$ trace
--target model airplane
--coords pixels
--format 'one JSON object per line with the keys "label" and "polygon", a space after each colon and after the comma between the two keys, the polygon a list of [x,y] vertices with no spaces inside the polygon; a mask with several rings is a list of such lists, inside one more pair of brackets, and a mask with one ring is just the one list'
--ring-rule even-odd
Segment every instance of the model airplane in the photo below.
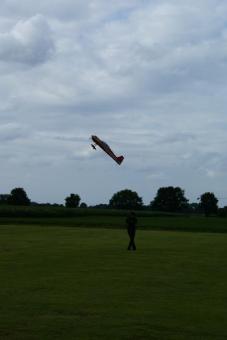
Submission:
{"label": "model airplane", "polygon": [[91,144],[92,148],[96,150],[96,145],[97,145],[105,152],[115,161],[120,165],[124,159],[124,157],[122,156],[116,156],[109,146],[108,145],[108,144],[98,138],[97,136],[93,135],[92,134],[91,138],[94,143],[95,144]]}

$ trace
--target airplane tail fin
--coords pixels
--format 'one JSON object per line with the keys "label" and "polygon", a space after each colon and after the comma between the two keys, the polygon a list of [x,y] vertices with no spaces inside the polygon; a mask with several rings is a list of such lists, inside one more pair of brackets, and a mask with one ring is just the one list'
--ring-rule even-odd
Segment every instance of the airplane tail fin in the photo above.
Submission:
{"label": "airplane tail fin", "polygon": [[123,156],[119,156],[118,158],[117,156],[117,162],[119,165],[123,162],[124,158]]}

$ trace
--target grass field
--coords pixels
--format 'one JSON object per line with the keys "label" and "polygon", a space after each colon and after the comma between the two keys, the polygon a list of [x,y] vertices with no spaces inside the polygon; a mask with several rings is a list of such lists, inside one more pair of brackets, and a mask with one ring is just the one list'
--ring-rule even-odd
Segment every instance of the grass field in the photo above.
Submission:
{"label": "grass field", "polygon": [[227,262],[226,251],[227,235],[215,233],[197,233],[137,230],[137,243],[138,249],[135,253],[126,251],[128,239],[124,230],[114,229],[106,229],[61,227],[19,226],[0,226],[0,339],[20,340],[73,339],[174,339],[227,339],[227,319],[226,315],[227,305]]}
{"label": "grass field", "polygon": [[[151,216],[138,216],[139,225],[140,229],[151,230],[184,231],[222,233],[227,233],[227,218],[211,217],[207,218],[203,216]],[[24,217],[18,218],[0,217],[0,225],[28,225],[53,226],[61,226],[63,227],[68,226],[72,227],[95,228],[124,229],[125,227],[125,216],[117,215],[115,216],[91,215],[84,216],[72,217],[44,218]]]}

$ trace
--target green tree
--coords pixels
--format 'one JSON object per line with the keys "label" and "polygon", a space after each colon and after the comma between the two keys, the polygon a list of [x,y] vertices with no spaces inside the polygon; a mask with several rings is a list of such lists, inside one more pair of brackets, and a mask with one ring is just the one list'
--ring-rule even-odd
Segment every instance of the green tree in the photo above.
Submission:
{"label": "green tree", "polygon": [[224,218],[225,217],[226,219],[227,215],[227,207],[225,206],[226,207],[218,208],[217,214],[219,217],[223,217]]}
{"label": "green tree", "polygon": [[206,192],[200,196],[200,202],[201,208],[207,217],[208,216],[212,214],[217,214],[218,210],[218,200],[215,196],[214,193],[208,192]]}
{"label": "green tree", "polygon": [[27,194],[23,188],[14,188],[11,192],[10,196],[8,198],[8,203],[14,205],[28,206],[31,203],[29,198],[28,198]]}
{"label": "green tree", "polygon": [[80,205],[80,208],[87,208],[87,204],[84,202],[83,201]]}
{"label": "green tree", "polygon": [[71,193],[71,195],[65,198],[65,206],[68,208],[75,208],[79,206],[80,198],[80,196],[76,194]]}
{"label": "green tree", "polygon": [[8,204],[8,202],[10,195],[8,194],[0,194],[0,205]]}
{"label": "green tree", "polygon": [[125,189],[114,194],[110,200],[109,202],[109,206],[112,208],[117,209],[122,209],[135,210],[140,209],[143,207],[143,203],[142,198],[138,196],[137,192],[132,191],[128,189]]}
{"label": "green tree", "polygon": [[170,186],[168,187],[163,187],[159,188],[156,195],[154,199],[150,204],[152,210],[155,210],[169,212],[180,212],[186,209],[188,204],[188,200],[185,198],[184,194],[184,190],[183,190],[179,187],[174,187]]}
{"label": "green tree", "polygon": [[187,209],[189,213],[195,213],[197,214],[202,213],[201,206],[199,203],[194,203],[196,202],[188,204],[188,209]]}

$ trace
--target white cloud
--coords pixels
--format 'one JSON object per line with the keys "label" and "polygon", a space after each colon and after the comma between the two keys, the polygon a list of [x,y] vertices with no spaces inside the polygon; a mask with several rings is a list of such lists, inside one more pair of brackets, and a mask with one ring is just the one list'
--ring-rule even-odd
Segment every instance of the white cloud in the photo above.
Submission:
{"label": "white cloud", "polygon": [[51,32],[48,24],[44,17],[40,15],[37,15],[26,20],[22,20],[18,21],[12,29],[8,32],[0,33],[0,60],[7,62],[13,62],[25,64],[29,64],[33,65],[45,62],[52,54],[54,50],[54,45],[53,40],[51,36]]}
{"label": "white cloud", "polygon": [[[60,201],[71,186],[90,201],[98,203],[122,187],[131,187],[149,202],[160,185],[180,185],[195,198],[203,191],[217,190],[217,194],[227,183],[223,175],[226,164],[225,153],[226,135],[227,45],[226,15],[227,7],[223,1],[212,0],[172,1],[160,0],[152,1],[120,1],[108,2],[103,0],[83,1],[41,1],[34,3],[27,1],[6,0],[0,4],[0,101],[0,120],[1,158],[10,154],[9,163],[5,162],[0,178],[5,183],[4,192],[14,184],[28,186],[34,200]],[[101,151],[91,152],[88,138],[94,132],[111,145],[116,153],[125,153],[125,161],[121,167],[116,167]],[[40,174],[46,178],[45,193],[34,183],[41,179]],[[17,164],[18,177],[11,173],[10,163]],[[59,183],[59,177],[66,179],[58,189],[53,189],[53,182]],[[103,183],[102,190],[98,189],[99,181]],[[20,137],[20,127],[24,133]]]}
{"label": "white cloud", "polygon": [[27,130],[25,126],[22,126],[18,124],[14,123],[10,123],[6,124],[2,124],[0,127],[0,139],[1,143],[6,142],[8,142],[21,139],[22,138],[27,138],[28,136]]}

